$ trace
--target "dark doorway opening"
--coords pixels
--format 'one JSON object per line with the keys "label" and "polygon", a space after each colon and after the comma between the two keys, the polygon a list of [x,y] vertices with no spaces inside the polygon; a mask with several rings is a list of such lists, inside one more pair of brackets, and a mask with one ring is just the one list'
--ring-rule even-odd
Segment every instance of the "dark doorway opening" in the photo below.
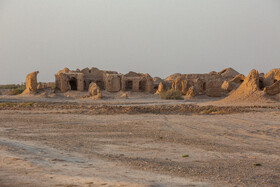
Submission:
{"label": "dark doorway opening", "polygon": [[104,82],[102,81],[96,81],[97,86],[102,90],[104,90]]}
{"label": "dark doorway opening", "polygon": [[140,92],[144,92],[146,89],[146,82],[147,81],[143,80],[139,82],[139,90]]}
{"label": "dark doorway opening", "polygon": [[85,80],[84,82],[84,90],[88,90],[88,88]]}
{"label": "dark doorway opening", "polygon": [[259,88],[262,90],[264,90],[264,84],[262,80],[259,80]]}
{"label": "dark doorway opening", "polygon": [[132,90],[133,85],[133,81],[126,81],[126,86],[125,90],[130,91]]}
{"label": "dark doorway opening", "polygon": [[154,88],[155,93],[158,89],[159,85],[155,85]]}
{"label": "dark doorway opening", "polygon": [[77,79],[75,78],[71,78],[70,81],[71,90],[77,90]]}
{"label": "dark doorway opening", "polygon": [[203,85],[203,91],[206,91],[206,82],[204,82]]}

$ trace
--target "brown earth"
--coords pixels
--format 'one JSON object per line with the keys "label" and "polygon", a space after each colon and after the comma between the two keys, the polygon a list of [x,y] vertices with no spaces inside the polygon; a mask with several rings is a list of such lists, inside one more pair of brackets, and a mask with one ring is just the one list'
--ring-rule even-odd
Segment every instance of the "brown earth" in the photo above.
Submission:
{"label": "brown earth", "polygon": [[246,104],[241,106],[219,105],[207,99],[182,101],[166,101],[154,98],[150,99],[95,100],[63,98],[11,97],[0,96],[0,185],[5,187],[18,186],[142,186],[280,186],[280,103]]}

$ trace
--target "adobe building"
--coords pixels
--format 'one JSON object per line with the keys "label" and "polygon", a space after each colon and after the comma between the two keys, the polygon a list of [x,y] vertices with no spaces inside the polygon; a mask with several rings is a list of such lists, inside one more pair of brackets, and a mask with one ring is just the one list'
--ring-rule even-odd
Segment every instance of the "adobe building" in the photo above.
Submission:
{"label": "adobe building", "polygon": [[96,68],[86,68],[82,70],[77,69],[76,71],[72,71],[66,68],[57,73],[55,76],[56,88],[62,92],[66,92],[70,90],[85,91],[89,90],[89,86],[92,82],[96,83],[101,90],[105,90],[109,92],[127,91],[138,92],[144,92],[153,93],[153,86],[154,88],[153,78],[149,74],[145,74],[130,72],[128,74],[124,75],[114,71],[106,71],[100,70]]}

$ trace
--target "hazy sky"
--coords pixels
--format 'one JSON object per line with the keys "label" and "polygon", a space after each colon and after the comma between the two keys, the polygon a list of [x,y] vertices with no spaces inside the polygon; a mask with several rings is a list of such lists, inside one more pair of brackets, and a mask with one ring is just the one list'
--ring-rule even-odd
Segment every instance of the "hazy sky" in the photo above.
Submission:
{"label": "hazy sky", "polygon": [[125,73],[131,70],[138,72],[149,73],[153,76],[165,77],[173,73],[206,73],[213,70],[218,71],[226,67],[232,67],[238,71],[246,74],[253,68],[266,72],[272,68],[280,67],[280,0],[0,0],[0,84],[24,82],[27,73],[39,70],[38,81],[54,81],[54,74],[59,70],[65,67],[72,69],[88,67],[96,67],[100,69],[113,70]]}

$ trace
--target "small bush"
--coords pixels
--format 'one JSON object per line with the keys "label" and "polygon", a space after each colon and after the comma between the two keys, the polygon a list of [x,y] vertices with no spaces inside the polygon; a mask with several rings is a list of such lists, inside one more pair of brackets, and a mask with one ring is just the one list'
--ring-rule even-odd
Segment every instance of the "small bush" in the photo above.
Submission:
{"label": "small bush", "polygon": [[22,93],[22,92],[26,89],[22,87],[21,88],[17,88],[12,90],[11,93],[13,95],[18,95]]}
{"label": "small bush", "polygon": [[34,104],[34,102],[29,102],[27,103],[21,103],[20,105],[24,107],[32,107]]}
{"label": "small bush", "polygon": [[169,89],[171,90],[161,92],[160,95],[161,99],[172,100],[183,100],[181,92],[177,90]]}
{"label": "small bush", "polygon": [[209,109],[204,110],[200,113],[205,114],[209,114],[217,112],[217,110],[213,108],[209,108]]}
{"label": "small bush", "polygon": [[183,158],[189,157],[189,155],[182,155]]}
{"label": "small bush", "polygon": [[254,163],[253,165],[256,167],[261,166],[263,166],[259,163]]}
{"label": "small bush", "polygon": [[224,114],[225,112],[221,110],[213,108],[211,108],[201,111],[201,114]]}
{"label": "small bush", "polygon": [[51,86],[51,90],[52,88],[54,90],[56,87],[55,83],[54,85],[53,83]]}

